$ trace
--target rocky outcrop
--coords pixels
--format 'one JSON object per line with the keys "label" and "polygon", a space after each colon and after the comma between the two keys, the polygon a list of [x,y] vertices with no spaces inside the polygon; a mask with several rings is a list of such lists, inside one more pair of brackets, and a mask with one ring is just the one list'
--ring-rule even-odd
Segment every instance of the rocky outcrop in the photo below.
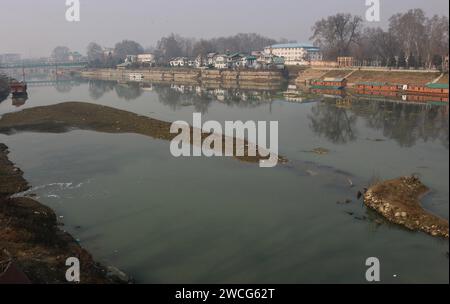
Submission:
{"label": "rocky outcrop", "polygon": [[392,223],[400,225],[412,231],[421,231],[436,237],[449,238],[449,228],[448,221],[430,213],[424,209],[420,204],[420,198],[430,191],[417,177],[411,177],[403,177],[378,183],[369,188],[365,194],[364,199],[365,204],[370,208],[376,211]]}

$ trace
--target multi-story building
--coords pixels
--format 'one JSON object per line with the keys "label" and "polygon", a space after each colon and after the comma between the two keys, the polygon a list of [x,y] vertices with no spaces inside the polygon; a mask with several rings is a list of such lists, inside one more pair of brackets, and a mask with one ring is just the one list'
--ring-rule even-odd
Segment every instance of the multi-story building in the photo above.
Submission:
{"label": "multi-story building", "polygon": [[287,44],[278,44],[267,47],[264,50],[265,53],[285,58],[285,65],[308,65],[312,61],[318,61],[322,60],[322,56],[320,48],[312,46],[313,45],[294,43]]}
{"label": "multi-story building", "polygon": [[141,54],[137,55],[137,62],[141,64],[150,64],[150,65],[154,63],[155,61],[155,56],[153,54],[147,53],[149,54]]}

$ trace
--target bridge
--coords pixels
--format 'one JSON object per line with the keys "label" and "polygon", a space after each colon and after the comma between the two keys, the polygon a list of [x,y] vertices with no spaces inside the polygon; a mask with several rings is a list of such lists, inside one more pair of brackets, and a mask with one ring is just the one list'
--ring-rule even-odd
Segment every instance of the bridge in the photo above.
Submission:
{"label": "bridge", "polygon": [[69,84],[73,84],[75,83],[74,80],[70,79],[50,79],[48,80],[35,80],[27,81],[27,85],[30,87],[37,87],[54,86],[60,84],[65,84],[63,83]]}
{"label": "bridge", "polygon": [[57,68],[55,69],[62,68],[83,68],[87,66],[89,62],[58,62],[54,63],[26,63],[4,64],[0,64],[0,70],[15,69],[19,69],[40,68]]}

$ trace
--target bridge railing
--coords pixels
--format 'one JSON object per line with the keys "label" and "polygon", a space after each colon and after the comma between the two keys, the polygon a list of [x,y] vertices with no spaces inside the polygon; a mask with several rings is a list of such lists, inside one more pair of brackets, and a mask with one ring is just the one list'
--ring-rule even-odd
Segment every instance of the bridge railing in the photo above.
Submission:
{"label": "bridge railing", "polygon": [[88,64],[88,62],[53,62],[49,63],[30,63],[4,64],[0,64],[0,69],[7,69],[38,68],[46,68],[44,67],[54,68],[59,67],[57,68],[72,67],[86,67]]}

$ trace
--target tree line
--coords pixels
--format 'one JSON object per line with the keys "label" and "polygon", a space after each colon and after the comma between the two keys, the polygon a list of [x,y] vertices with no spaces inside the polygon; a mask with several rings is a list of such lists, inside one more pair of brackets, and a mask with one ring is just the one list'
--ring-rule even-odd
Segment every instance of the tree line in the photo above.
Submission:
{"label": "tree line", "polygon": [[[402,67],[425,68],[440,67],[444,56],[448,55],[449,49],[449,21],[447,16],[437,16],[427,17],[422,9],[412,9],[406,12],[393,15],[389,20],[389,25],[387,29],[366,26],[361,17],[349,14],[337,14],[317,21],[313,26],[311,40],[314,44],[322,49],[325,60],[335,61],[337,57],[350,56],[361,62],[390,67]],[[243,33],[232,36],[207,39],[186,38],[176,34],[171,34],[160,39],[153,47],[145,48],[136,41],[126,40],[117,43],[110,55],[105,55],[104,48],[95,42],[90,43],[87,48],[87,56],[91,66],[103,66],[112,67],[124,61],[127,55],[135,55],[147,52],[155,55],[158,64],[166,64],[171,58],[180,57],[186,57],[193,58],[199,55],[205,55],[209,53],[240,52],[250,53],[251,51],[260,50],[267,46],[278,43],[296,42],[285,39],[274,39],[254,33]],[[68,52],[65,48],[62,53]]]}
{"label": "tree line", "polygon": [[380,66],[424,68],[440,67],[444,56],[448,55],[449,49],[449,22],[448,17],[435,15],[429,19],[422,9],[412,9],[404,13],[399,13],[392,16],[389,20],[389,25],[387,29],[379,27],[365,27],[361,17],[348,14],[337,14],[316,22],[312,29],[313,33],[311,39],[316,45],[321,47],[326,59],[333,60],[340,56],[351,56],[361,61],[372,62],[378,62]]}

